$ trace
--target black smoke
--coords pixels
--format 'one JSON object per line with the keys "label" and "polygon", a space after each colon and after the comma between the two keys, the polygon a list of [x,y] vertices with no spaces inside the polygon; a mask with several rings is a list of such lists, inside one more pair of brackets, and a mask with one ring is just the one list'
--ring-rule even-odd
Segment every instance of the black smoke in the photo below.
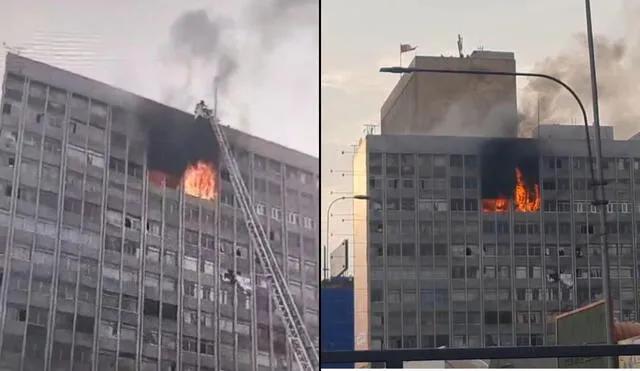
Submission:
{"label": "black smoke", "polygon": [[538,142],[532,139],[516,138],[497,138],[488,140],[484,142],[480,151],[481,163],[481,195],[483,199],[495,199],[505,197],[512,197],[516,184],[516,180],[515,169],[518,168],[522,172],[525,183],[530,186],[539,183],[539,151]]}
{"label": "black smoke", "polygon": [[[241,10],[241,14],[233,18],[225,17],[205,9],[187,11],[176,18],[170,29],[167,53],[167,63],[185,68],[187,72],[182,92],[168,92],[167,99],[174,100],[184,96],[184,90],[188,90],[193,84],[195,66],[204,66],[213,68],[213,75],[205,78],[219,89],[221,94],[225,94],[237,72],[243,67],[240,54],[251,50],[250,56],[254,61],[264,59],[277,45],[300,29],[311,27],[317,30],[319,23],[319,0],[255,0],[248,2],[247,7]],[[255,75],[256,71],[248,71]]]}
{"label": "black smoke", "polygon": [[[600,117],[601,122],[615,126],[616,133],[623,137],[628,137],[640,131],[640,113],[637,102],[640,97],[640,75],[637,67],[640,62],[640,24],[635,20],[640,11],[640,3],[633,1],[624,2],[621,16],[617,20],[624,30],[618,38],[600,34],[594,35],[594,43],[599,95]],[[549,80],[531,78],[520,94],[520,107],[521,115],[520,132],[522,136],[531,136],[538,123],[582,123],[582,116],[575,100],[563,87]],[[533,72],[551,75],[561,80],[573,89],[584,104],[587,112],[588,120],[592,122],[591,82],[586,34],[582,33],[574,36],[573,40],[561,51],[540,61],[534,65]]]}
{"label": "black smoke", "polygon": [[199,161],[205,161],[213,164],[216,169],[219,165],[219,150],[215,136],[208,121],[204,119],[195,120],[193,116],[187,114],[168,107],[160,107],[140,113],[142,124],[147,136],[147,161],[149,170],[160,171],[177,179],[181,178],[188,165],[192,165]]}

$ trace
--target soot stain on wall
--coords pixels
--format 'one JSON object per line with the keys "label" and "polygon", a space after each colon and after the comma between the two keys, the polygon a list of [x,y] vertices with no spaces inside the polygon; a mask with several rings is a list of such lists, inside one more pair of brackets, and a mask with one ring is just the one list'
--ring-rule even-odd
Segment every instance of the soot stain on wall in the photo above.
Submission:
{"label": "soot stain on wall", "polygon": [[480,150],[481,164],[481,195],[483,199],[493,199],[512,196],[516,183],[515,169],[518,168],[522,172],[524,181],[527,185],[538,184],[539,180],[539,146],[537,141],[533,139],[515,138],[498,138],[488,140],[482,145]]}
{"label": "soot stain on wall", "polygon": [[214,133],[207,120],[200,118],[196,120],[183,112],[176,111],[167,107],[142,113],[142,120],[147,139],[147,163],[150,170],[160,171],[176,178],[180,178],[188,166],[199,161],[211,162],[216,169],[219,163],[219,147]]}

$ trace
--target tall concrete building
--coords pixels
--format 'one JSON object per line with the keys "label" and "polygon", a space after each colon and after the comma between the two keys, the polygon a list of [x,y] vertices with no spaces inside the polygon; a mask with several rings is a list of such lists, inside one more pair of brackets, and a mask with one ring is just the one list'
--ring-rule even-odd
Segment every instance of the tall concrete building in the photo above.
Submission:
{"label": "tall concrete building", "polygon": [[[357,349],[385,349],[446,346],[455,347],[554,345],[553,315],[602,298],[602,276],[599,215],[591,204],[587,153],[582,126],[541,126],[537,139],[391,135],[368,136],[362,140],[354,161],[354,194],[368,194],[372,200],[368,205],[355,202],[354,230],[355,308]],[[613,127],[606,127],[603,134],[604,168],[607,184],[607,225],[615,316],[621,320],[636,320],[639,310],[637,278],[640,273],[640,143],[636,140],[613,140]]]}
{"label": "tall concrete building", "polygon": [[[429,73],[404,74],[381,107],[381,134],[417,134],[476,135],[480,133],[497,136],[506,135],[515,135],[518,118],[516,95],[516,81],[514,76],[497,76]],[[411,62],[410,67],[430,69],[514,72],[516,65],[513,53],[507,52],[481,51],[477,50],[467,57],[446,57],[418,56]]]}
{"label": "tall concrete building", "polygon": [[[4,77],[0,131],[0,280],[0,370],[272,370],[295,369],[283,324],[272,308],[268,283],[253,255],[241,210],[235,206],[229,175],[219,157],[214,135],[206,122],[193,120],[193,116],[86,78],[9,53]],[[252,190],[256,207],[313,338],[318,336],[318,159],[232,129],[226,129],[248,188]]]}

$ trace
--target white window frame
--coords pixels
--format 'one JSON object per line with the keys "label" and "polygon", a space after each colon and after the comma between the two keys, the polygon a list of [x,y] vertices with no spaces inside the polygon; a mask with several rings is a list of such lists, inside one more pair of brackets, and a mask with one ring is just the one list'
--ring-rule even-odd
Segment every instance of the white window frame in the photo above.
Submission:
{"label": "white window frame", "polygon": [[271,210],[271,218],[278,221],[281,221],[282,216],[282,212],[279,208],[273,207]]}

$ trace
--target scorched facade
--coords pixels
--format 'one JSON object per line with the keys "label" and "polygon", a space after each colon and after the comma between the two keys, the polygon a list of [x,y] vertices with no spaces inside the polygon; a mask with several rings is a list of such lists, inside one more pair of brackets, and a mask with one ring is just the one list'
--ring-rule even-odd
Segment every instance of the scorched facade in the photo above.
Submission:
{"label": "scorched facade", "polygon": [[[281,320],[272,310],[268,285],[252,254],[241,211],[235,206],[227,172],[208,148],[215,148],[215,142],[198,148],[200,135],[191,115],[77,75],[9,53],[4,77],[0,134],[0,254],[0,314],[0,370],[274,370],[294,368]],[[229,128],[227,132],[272,244],[313,337],[318,335],[318,245],[316,228],[318,204],[317,159]],[[192,151],[187,155],[175,149],[181,146]],[[153,116],[157,122],[144,123]]]}
{"label": "scorched facade", "polygon": [[[383,349],[428,347],[533,346],[554,343],[553,315],[601,298],[602,289],[598,215],[590,203],[587,151],[580,127],[543,126],[538,139],[520,139],[392,135],[368,136],[362,141],[354,162],[354,193],[370,195],[369,206],[354,203],[355,289],[356,349]],[[603,136],[605,177],[609,182],[607,186],[609,247],[615,316],[622,320],[635,320],[638,315],[638,279],[640,272],[640,143],[636,140],[613,140],[612,127],[606,127]]]}

